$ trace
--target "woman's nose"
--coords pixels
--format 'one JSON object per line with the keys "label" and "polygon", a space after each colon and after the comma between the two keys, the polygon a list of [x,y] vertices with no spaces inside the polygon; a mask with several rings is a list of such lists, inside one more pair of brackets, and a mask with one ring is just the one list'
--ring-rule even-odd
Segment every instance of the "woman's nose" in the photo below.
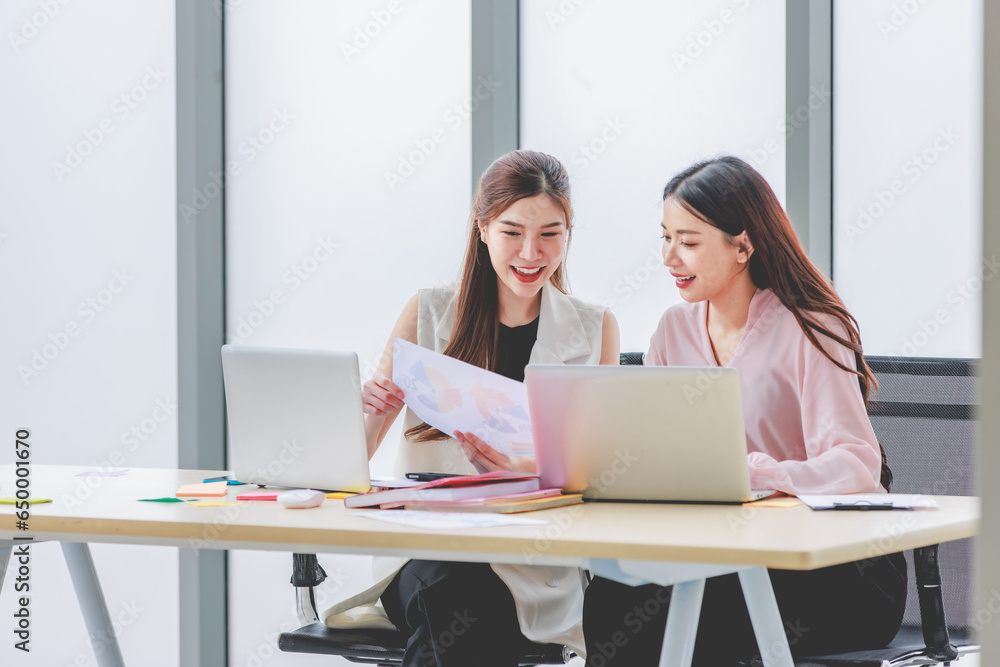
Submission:
{"label": "woman's nose", "polygon": [[538,258],[540,254],[537,240],[525,238],[522,244],[520,255],[523,258],[527,260],[532,260]]}
{"label": "woman's nose", "polygon": [[672,260],[675,254],[674,246],[668,242],[664,240],[662,248],[663,264],[668,266]]}

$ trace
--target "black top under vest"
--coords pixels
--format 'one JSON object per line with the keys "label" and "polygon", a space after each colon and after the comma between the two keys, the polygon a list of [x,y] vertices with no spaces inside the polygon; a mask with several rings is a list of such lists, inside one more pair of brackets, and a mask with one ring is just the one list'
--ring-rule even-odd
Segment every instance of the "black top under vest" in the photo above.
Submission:
{"label": "black top under vest", "polygon": [[540,319],[536,318],[531,323],[516,327],[508,327],[501,323],[499,326],[498,349],[499,364],[496,372],[511,379],[523,382],[525,377],[524,370],[528,363],[533,346],[537,338],[538,323]]}

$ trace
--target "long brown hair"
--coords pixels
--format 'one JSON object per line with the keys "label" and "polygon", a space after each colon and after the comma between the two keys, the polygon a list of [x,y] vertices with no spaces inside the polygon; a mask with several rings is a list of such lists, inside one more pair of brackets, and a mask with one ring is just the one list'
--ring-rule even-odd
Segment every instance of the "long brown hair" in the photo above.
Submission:
{"label": "long brown hair", "polygon": [[[869,394],[877,389],[877,381],[864,358],[857,321],[848,311],[830,283],[807,256],[796,235],[792,224],[766,180],[749,164],[733,156],[723,156],[695,164],[677,175],[664,187],[663,200],[673,199],[689,212],[733,238],[745,231],[753,249],[749,259],[750,276],[756,288],[770,288],[796,319],[804,334],[821,353],[841,369],[857,376],[866,407]],[[817,333],[833,340],[854,352],[857,368],[851,368],[834,358],[819,342]],[[884,448],[879,444],[882,462],[880,483],[889,491],[893,475],[888,465]],[[846,337],[824,326],[814,314],[825,314],[833,317],[848,332]]]}
{"label": "long brown hair", "polygon": [[[480,226],[487,226],[517,201],[539,195],[546,195],[564,211],[567,227],[567,242],[570,236],[572,216],[569,177],[563,165],[554,157],[537,151],[519,150],[502,155],[484,172],[477,186],[470,216],[467,245],[460,282],[458,286],[455,322],[451,338],[443,354],[495,372],[499,365],[499,352],[497,345],[499,325],[497,276],[490,259],[488,246],[480,240]],[[406,431],[405,435],[419,442],[444,439],[448,436],[424,423]],[[549,282],[554,288],[566,293],[563,263],[551,275]]]}

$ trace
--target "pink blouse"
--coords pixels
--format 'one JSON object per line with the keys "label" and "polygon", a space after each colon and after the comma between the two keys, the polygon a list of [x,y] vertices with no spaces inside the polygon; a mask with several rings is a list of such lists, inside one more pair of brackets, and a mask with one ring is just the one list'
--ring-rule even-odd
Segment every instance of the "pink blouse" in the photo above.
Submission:
{"label": "pink blouse", "polygon": [[[794,495],[799,493],[828,494],[881,491],[880,481],[881,461],[879,448],[863,402],[857,377],[837,367],[806,338],[795,318],[770,289],[757,290],[751,301],[746,326],[729,366],[739,371],[751,483],[753,489],[773,489]],[[653,335],[645,365],[718,366],[707,333],[707,302],[685,303],[667,309]],[[856,368],[854,352],[818,333],[818,340],[833,357],[850,368]],[[832,317],[820,315],[820,321],[835,333],[845,331]]]}

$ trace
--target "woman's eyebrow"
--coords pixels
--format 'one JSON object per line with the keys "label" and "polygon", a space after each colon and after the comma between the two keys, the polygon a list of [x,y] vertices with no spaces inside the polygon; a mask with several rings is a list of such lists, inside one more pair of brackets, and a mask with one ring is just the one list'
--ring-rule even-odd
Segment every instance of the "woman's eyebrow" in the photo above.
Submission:
{"label": "woman's eyebrow", "polygon": [[[676,234],[680,235],[681,234],[688,234],[697,235],[702,233],[695,230],[687,230],[681,229],[683,230],[676,230]],[[661,228],[665,231],[669,231],[665,226],[661,224]]]}
{"label": "woman's eyebrow", "polygon": [[[503,220],[496,221],[501,224],[505,224],[513,227],[525,229],[525,225],[511,221]],[[542,228],[549,228],[559,226],[564,226],[564,222],[560,221],[549,223],[542,226]]]}

